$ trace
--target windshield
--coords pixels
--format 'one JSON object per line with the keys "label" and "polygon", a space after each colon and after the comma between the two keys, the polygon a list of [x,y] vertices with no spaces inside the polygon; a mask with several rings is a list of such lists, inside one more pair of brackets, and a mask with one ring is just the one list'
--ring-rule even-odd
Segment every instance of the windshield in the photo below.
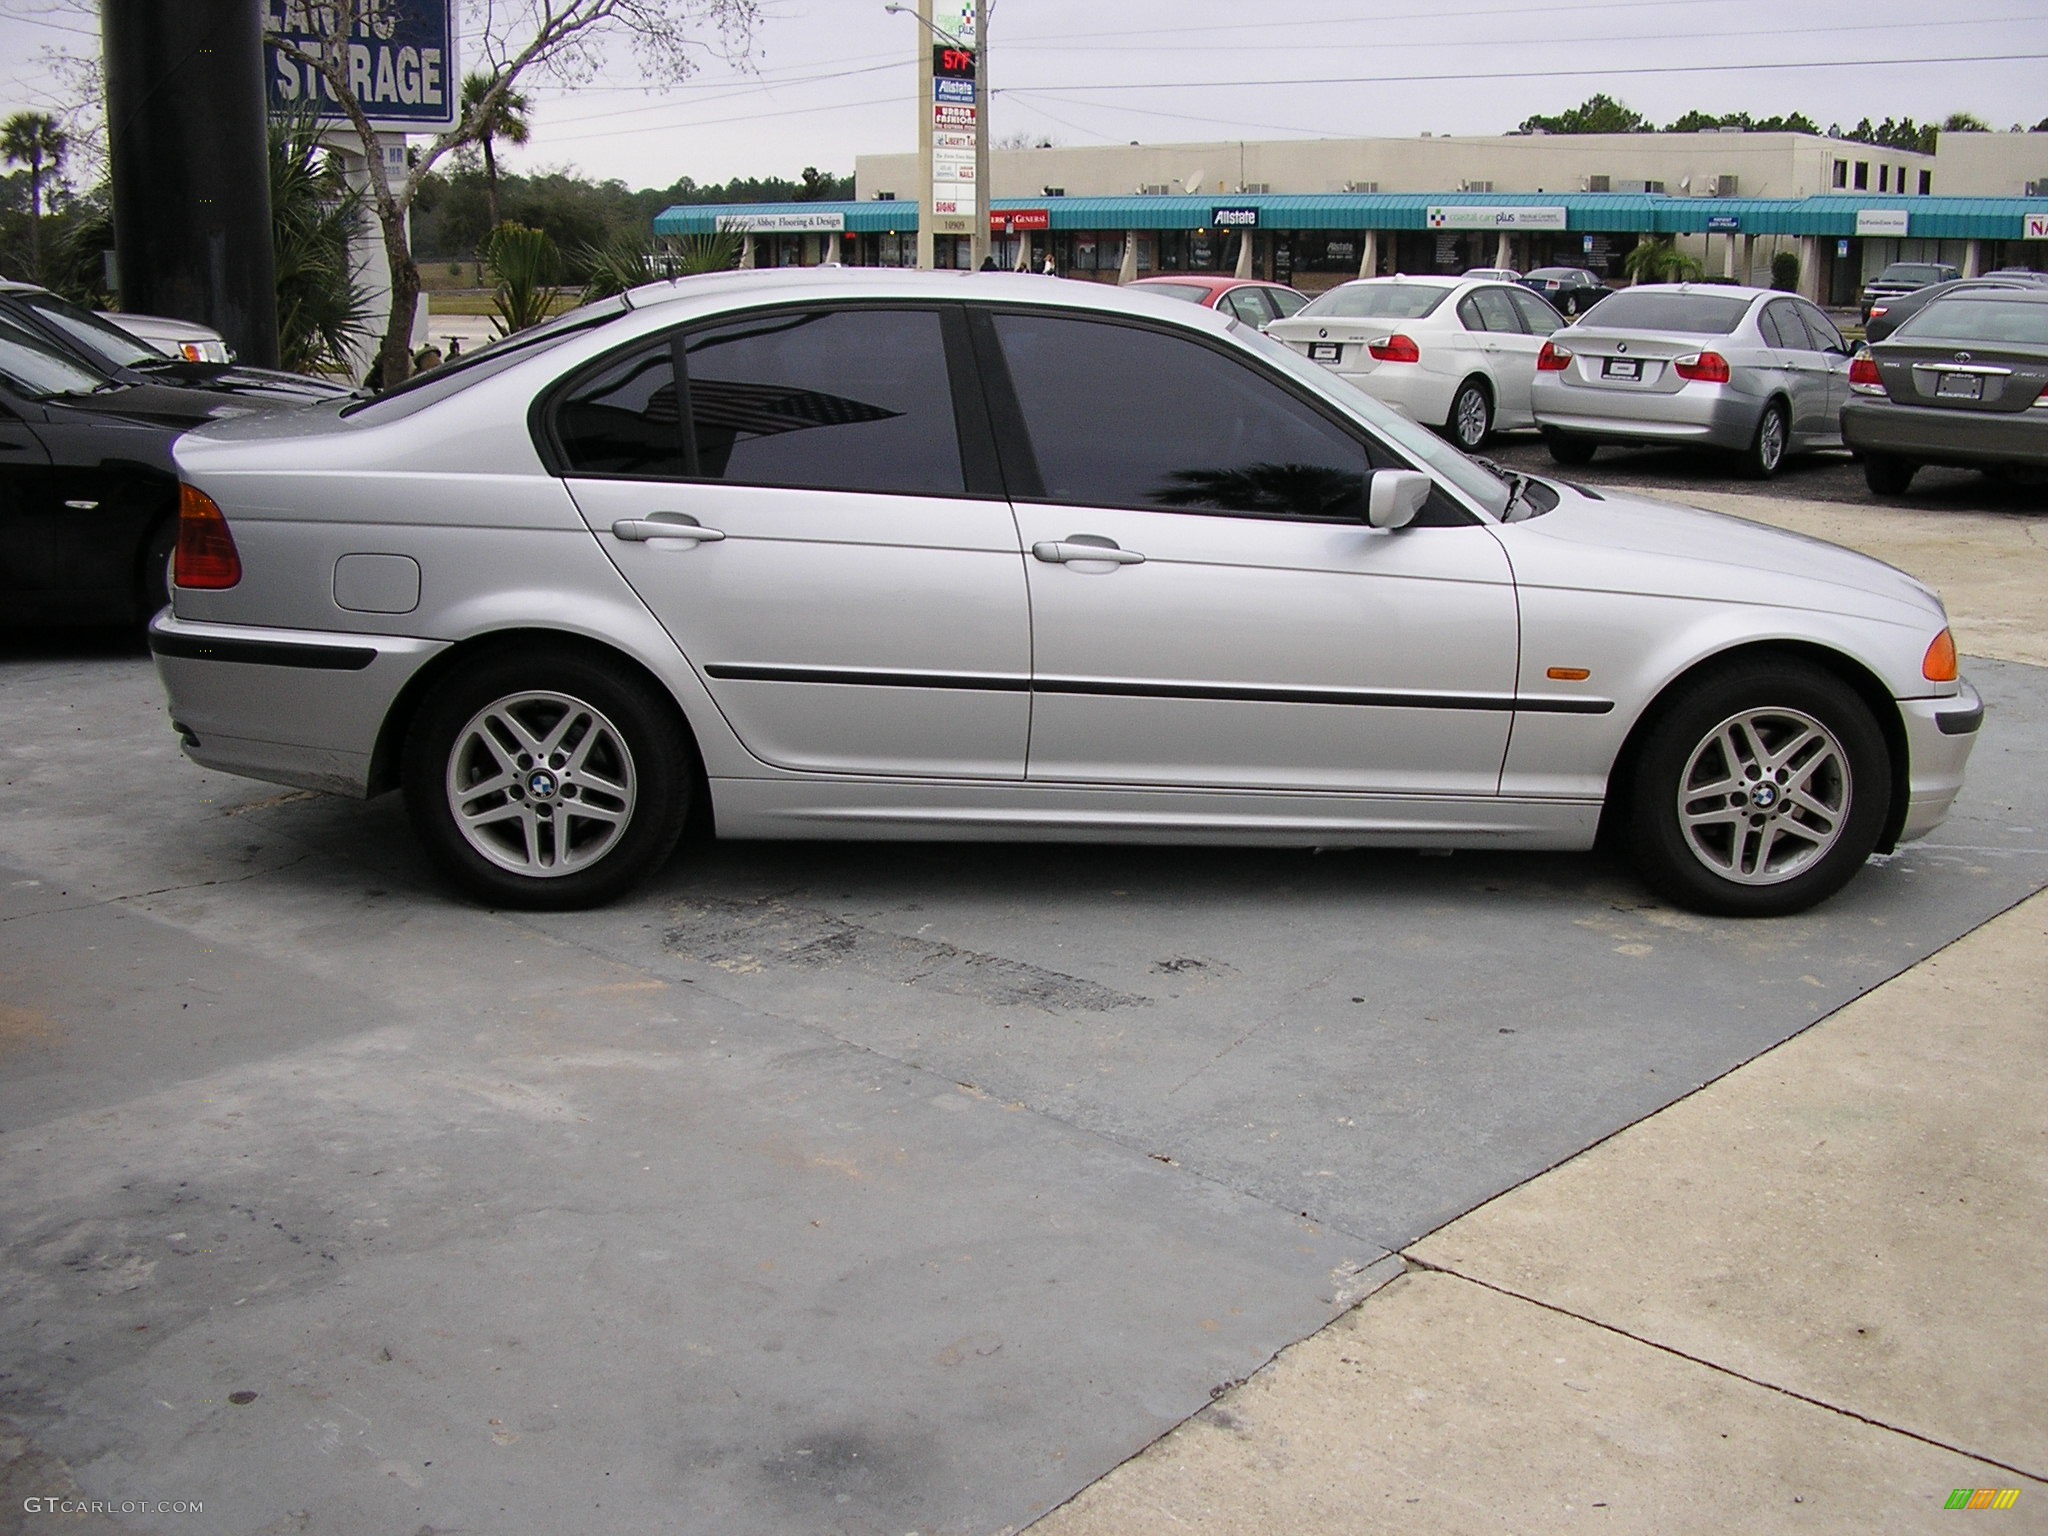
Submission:
{"label": "windshield", "polygon": [[1900,338],[2036,346],[2048,345],[2048,303],[1975,295],[1946,297],[1928,305],[1901,325],[1893,335]]}
{"label": "windshield", "polygon": [[1205,300],[1209,292],[1207,285],[1198,285],[1170,282],[1144,283],[1145,290],[1162,296],[1180,299],[1199,304]]}
{"label": "windshield", "polygon": [[1442,303],[1450,290],[1442,287],[1369,280],[1342,285],[1314,299],[1297,313],[1297,319],[1324,317],[1333,318],[1414,319],[1426,316]]}
{"label": "windshield", "polygon": [[1575,279],[1581,276],[1580,269],[1555,267],[1535,269],[1527,275],[1532,278],[1537,278],[1562,281]]}
{"label": "windshield", "polygon": [[1233,334],[1270,364],[1322,394],[1335,383],[1343,389],[1345,408],[1371,426],[1375,433],[1407,457],[1451,483],[1492,516],[1503,517],[1509,505],[1510,489],[1501,479],[1428,430],[1417,425],[1286,345],[1241,322],[1232,322]]}
{"label": "windshield", "polygon": [[397,420],[543,352],[571,336],[606,322],[631,308],[624,296],[616,296],[574,309],[553,320],[496,341],[457,360],[419,374],[374,399],[343,407],[341,415],[373,423]]}
{"label": "windshield", "polygon": [[1579,321],[1579,326],[1638,331],[1710,335],[1727,335],[1735,329],[1752,303],[1750,298],[1725,297],[1666,288],[1617,291],[1598,301]]}
{"label": "windshield", "polygon": [[20,302],[32,309],[47,323],[69,337],[106,365],[121,368],[135,368],[163,364],[171,361],[165,354],[114,325],[52,293],[20,294]]}
{"label": "windshield", "polygon": [[1884,269],[1878,281],[1885,282],[1913,282],[1927,284],[1939,281],[1950,274],[1949,269],[1934,264],[1906,263],[1894,263]]}
{"label": "windshield", "polygon": [[89,394],[110,384],[108,377],[66,356],[13,323],[0,320],[0,377],[21,395],[37,401],[65,395]]}

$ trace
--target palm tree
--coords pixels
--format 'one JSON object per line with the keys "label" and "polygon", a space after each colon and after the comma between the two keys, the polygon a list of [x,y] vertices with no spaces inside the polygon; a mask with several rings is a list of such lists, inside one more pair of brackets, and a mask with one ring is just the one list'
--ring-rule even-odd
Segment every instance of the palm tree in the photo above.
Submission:
{"label": "palm tree", "polygon": [[50,115],[22,110],[0,124],[0,152],[10,164],[26,164],[30,179],[31,222],[30,231],[31,265],[39,281],[42,274],[40,247],[40,223],[42,211],[42,184],[45,173],[58,175],[69,147],[68,136]]}
{"label": "palm tree", "polygon": [[[529,100],[520,92],[507,90],[490,112],[476,119],[472,134],[481,145],[486,172],[490,225],[494,229],[501,223],[493,142],[500,140],[516,146],[527,144],[529,127],[526,114],[531,110]],[[497,82],[497,76],[474,71],[463,78],[462,108],[465,121],[475,114]]]}

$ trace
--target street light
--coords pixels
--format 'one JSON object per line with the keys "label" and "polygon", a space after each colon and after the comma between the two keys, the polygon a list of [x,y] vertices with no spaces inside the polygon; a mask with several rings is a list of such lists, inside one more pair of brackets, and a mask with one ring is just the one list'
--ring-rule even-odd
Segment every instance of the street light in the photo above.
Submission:
{"label": "street light", "polygon": [[[918,6],[891,0],[883,6],[885,13],[910,16],[946,47],[974,54],[976,95],[974,136],[975,214],[972,221],[970,265],[977,270],[988,256],[990,179],[989,158],[989,114],[993,100],[988,87],[987,34],[996,0],[983,0],[976,32],[976,46],[971,48],[960,38],[935,24],[924,12],[929,6],[929,0]],[[922,100],[919,109],[920,154],[924,173],[920,204],[921,214],[920,255],[933,249],[931,242],[935,239],[930,154],[933,101]],[[926,72],[920,68],[920,82],[926,80]]]}

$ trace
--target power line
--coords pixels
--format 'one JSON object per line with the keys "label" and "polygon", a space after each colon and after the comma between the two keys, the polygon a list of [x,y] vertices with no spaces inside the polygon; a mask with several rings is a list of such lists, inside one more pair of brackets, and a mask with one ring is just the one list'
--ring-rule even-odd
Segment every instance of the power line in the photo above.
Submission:
{"label": "power line", "polygon": [[[1701,5],[1704,0],[1630,0],[1621,4],[1600,3],[1596,0],[1580,0],[1576,3],[1537,6],[1517,5],[1457,11],[1434,9],[1405,12],[1384,12],[1326,18],[1293,24],[1303,27],[1321,28],[1354,25],[1379,25],[1390,21],[1419,20],[1438,22],[1464,18],[1509,15],[1526,17],[1592,11],[1630,11],[1684,5]],[[1008,47],[1031,41],[1158,36],[1163,28],[1146,28],[1110,30],[1091,33],[1043,34],[1005,40]],[[1271,32],[1274,23],[1269,19],[1255,22],[1172,27],[1174,35],[1244,31]],[[1762,3],[1762,0],[1734,0],[1734,3]]]}

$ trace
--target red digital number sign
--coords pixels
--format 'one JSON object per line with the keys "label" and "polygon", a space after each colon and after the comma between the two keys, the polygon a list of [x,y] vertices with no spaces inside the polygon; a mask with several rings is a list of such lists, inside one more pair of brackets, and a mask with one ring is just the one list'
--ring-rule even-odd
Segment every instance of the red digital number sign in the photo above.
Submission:
{"label": "red digital number sign", "polygon": [[944,78],[974,79],[976,75],[976,54],[972,51],[936,44],[933,48],[933,75]]}

